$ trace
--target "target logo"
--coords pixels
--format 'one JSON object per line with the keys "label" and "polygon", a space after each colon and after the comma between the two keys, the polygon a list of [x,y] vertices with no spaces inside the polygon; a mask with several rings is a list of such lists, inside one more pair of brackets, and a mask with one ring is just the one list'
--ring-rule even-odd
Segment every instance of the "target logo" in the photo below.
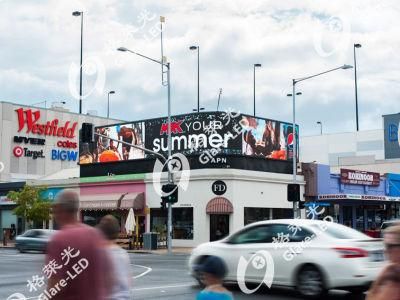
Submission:
{"label": "target logo", "polygon": [[14,146],[13,152],[14,156],[19,157],[21,157],[24,153],[24,149],[22,147],[18,146],[16,146],[15,148]]}

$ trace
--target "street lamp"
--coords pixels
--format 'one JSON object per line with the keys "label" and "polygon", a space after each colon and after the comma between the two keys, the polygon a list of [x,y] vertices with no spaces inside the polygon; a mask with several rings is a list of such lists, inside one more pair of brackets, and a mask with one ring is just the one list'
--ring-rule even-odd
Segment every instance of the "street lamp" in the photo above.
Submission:
{"label": "street lamp", "polygon": [[79,114],[83,113],[82,112],[82,76],[83,50],[83,12],[76,11],[71,14],[76,17],[81,16],[81,40],[80,57],[80,87],[79,110]]}
{"label": "street lamp", "polygon": [[197,112],[205,110],[205,109],[206,108],[202,107],[198,109],[194,109],[191,111],[196,112]]}
{"label": "street lamp", "polygon": [[115,94],[115,91],[109,91],[108,93],[108,97],[107,112],[107,119],[109,118],[109,114],[110,102],[110,94]]}
{"label": "street lamp", "polygon": [[[292,79],[292,84],[293,114],[292,131],[293,135],[293,152],[292,156],[293,168],[293,183],[297,182],[296,174],[297,176],[297,138],[296,136],[295,109],[296,84],[300,82],[328,73],[341,69],[351,69],[352,67],[353,66],[349,65],[344,64],[344,65],[339,67],[328,70],[317,74],[305,77],[294,79]],[[294,216],[292,217],[296,218],[300,217],[298,210],[297,202],[293,202],[293,212]]]}
{"label": "street lamp", "polygon": [[354,54],[354,67],[355,85],[355,92],[356,110],[356,130],[359,131],[359,124],[358,107],[358,93],[357,88],[358,90],[357,83],[357,73],[356,56],[356,48],[361,48],[361,44],[357,43],[355,43],[353,48]]}
{"label": "street lamp", "polygon": [[317,124],[321,125],[320,126],[320,134],[321,136],[323,132],[322,127],[322,122],[321,121],[317,121]]}
{"label": "street lamp", "polygon": [[256,108],[255,91],[255,71],[256,67],[260,67],[263,66],[259,63],[257,63],[253,65],[253,105],[254,112],[253,114],[255,118],[256,115]]}
{"label": "street lamp", "polygon": [[[167,86],[168,108],[168,158],[167,163],[171,157],[172,153],[172,149],[171,148],[172,144],[171,131],[171,106],[170,91],[171,87],[170,78],[170,63],[164,61],[164,57],[162,55],[162,62],[131,50],[124,47],[121,47],[116,50],[124,52],[129,52],[136,55],[166,67],[167,69]],[[167,237],[168,249],[168,253],[171,254],[172,252],[172,204],[168,202],[168,232]],[[168,166],[168,183],[172,185],[173,181],[172,174],[170,169]],[[163,68],[162,71],[163,73]]]}
{"label": "street lamp", "polygon": [[190,46],[189,49],[192,50],[197,50],[197,112],[201,111],[200,110],[199,92],[199,46]]}

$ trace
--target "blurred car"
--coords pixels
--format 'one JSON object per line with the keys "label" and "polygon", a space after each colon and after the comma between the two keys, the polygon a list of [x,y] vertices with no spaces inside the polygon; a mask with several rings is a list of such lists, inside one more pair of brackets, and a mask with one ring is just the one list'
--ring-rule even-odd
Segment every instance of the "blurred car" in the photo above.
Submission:
{"label": "blurred car", "polygon": [[394,220],[389,220],[382,223],[381,227],[381,231],[383,234],[383,231],[387,228],[391,226],[398,225],[400,225],[400,219],[392,219]]}
{"label": "blurred car", "polygon": [[27,251],[38,251],[45,252],[48,243],[51,237],[55,232],[55,230],[43,229],[33,229],[25,231],[25,233],[16,237],[16,242],[15,246],[21,253]]}
{"label": "blurred car", "polygon": [[189,260],[189,268],[192,275],[201,283],[201,275],[196,271],[198,267],[206,257],[212,255],[220,257],[225,263],[228,269],[226,281],[238,282],[237,276],[238,264],[244,258],[247,263],[245,270],[245,282],[261,284],[268,269],[268,260],[264,260],[264,268],[259,268],[256,259],[262,251],[267,251],[273,259],[274,273],[272,286],[283,286],[294,287],[303,297],[312,298],[319,298],[331,289],[339,289],[346,290],[359,294],[367,290],[385,264],[383,239],[375,239],[348,227],[335,223],[315,220],[295,219],[280,219],[253,223],[236,232],[223,240],[203,244],[194,249]]}

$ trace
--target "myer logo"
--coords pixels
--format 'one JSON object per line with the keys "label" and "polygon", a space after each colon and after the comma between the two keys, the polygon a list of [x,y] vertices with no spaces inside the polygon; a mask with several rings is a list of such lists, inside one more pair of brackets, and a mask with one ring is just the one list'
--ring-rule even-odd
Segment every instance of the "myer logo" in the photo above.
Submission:
{"label": "myer logo", "polygon": [[14,136],[14,142],[17,143],[22,143],[34,145],[45,145],[45,139],[34,138],[19,136]]}
{"label": "myer logo", "polygon": [[42,124],[38,123],[40,116],[40,111],[33,111],[30,109],[24,110],[22,107],[16,110],[18,115],[18,119],[19,127],[18,132],[21,132],[26,125],[26,133],[30,133],[34,134],[52,136],[71,138],[75,138],[75,130],[77,126],[77,122],[74,122],[70,127],[70,121],[67,121],[64,126],[58,126],[59,120],[55,119],[51,121],[47,121],[46,124]]}

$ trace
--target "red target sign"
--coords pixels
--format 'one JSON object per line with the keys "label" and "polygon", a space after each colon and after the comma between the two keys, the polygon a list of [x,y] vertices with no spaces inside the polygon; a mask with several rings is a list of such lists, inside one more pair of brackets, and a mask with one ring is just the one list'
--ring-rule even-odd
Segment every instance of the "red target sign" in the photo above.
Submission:
{"label": "red target sign", "polygon": [[16,146],[15,148],[14,146],[13,152],[14,156],[19,157],[21,157],[24,153],[24,149],[22,147],[18,146]]}

